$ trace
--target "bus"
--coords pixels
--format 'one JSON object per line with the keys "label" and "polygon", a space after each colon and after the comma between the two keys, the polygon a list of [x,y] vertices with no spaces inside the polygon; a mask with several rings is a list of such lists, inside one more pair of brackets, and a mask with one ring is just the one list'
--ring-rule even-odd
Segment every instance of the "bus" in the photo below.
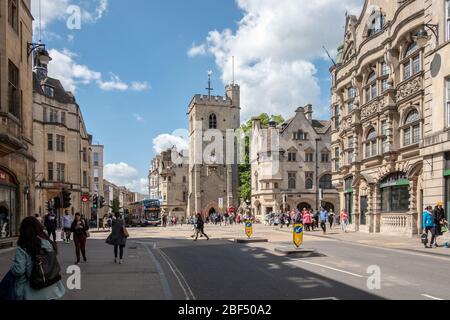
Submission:
{"label": "bus", "polygon": [[142,226],[140,227],[154,226],[156,227],[161,225],[161,208],[159,200],[145,200],[129,204],[127,209],[125,211],[125,219],[126,225],[131,227]]}

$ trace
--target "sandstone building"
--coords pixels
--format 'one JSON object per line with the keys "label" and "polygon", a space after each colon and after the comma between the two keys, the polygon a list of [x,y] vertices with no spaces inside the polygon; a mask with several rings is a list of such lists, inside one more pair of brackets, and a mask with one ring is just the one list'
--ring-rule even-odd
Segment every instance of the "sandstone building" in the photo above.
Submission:
{"label": "sandstone building", "polygon": [[366,0],[360,17],[347,15],[343,46],[339,50],[337,65],[331,68],[332,80],[332,94],[333,130],[332,142],[333,180],[339,191],[341,207],[347,208],[351,214],[352,227],[356,230],[377,233],[391,233],[412,236],[421,233],[421,213],[425,205],[434,205],[440,200],[446,200],[448,213],[450,206],[449,186],[450,116],[450,16],[450,1],[414,0],[399,1],[385,0]]}
{"label": "sandstone building", "polygon": [[0,1],[0,247],[12,245],[12,239],[18,235],[18,229],[21,219],[34,213],[34,173],[35,160],[32,154],[33,139],[32,104],[32,57],[28,53],[28,43],[32,43],[32,22],[33,18],[30,12],[31,0],[10,0],[8,1]]}
{"label": "sandstone building", "polygon": [[237,84],[227,85],[225,96],[195,95],[189,105],[188,111],[190,142],[188,180],[189,184],[188,193],[188,216],[197,211],[207,216],[215,212],[223,212],[229,208],[239,206],[238,191],[239,187],[238,156],[238,144],[232,139],[226,139],[227,129],[229,134],[240,127],[240,88]]}
{"label": "sandstone building", "polygon": [[268,130],[261,127],[261,123],[257,118],[253,119],[251,142],[251,149],[252,207],[253,214],[262,221],[268,213],[289,211],[295,208],[302,210],[306,208],[315,210],[322,206],[328,209],[339,210],[339,200],[337,192],[332,185],[331,150],[331,121],[314,120],[312,105],[297,108],[295,115],[284,123],[278,125],[274,122],[270,122]]}

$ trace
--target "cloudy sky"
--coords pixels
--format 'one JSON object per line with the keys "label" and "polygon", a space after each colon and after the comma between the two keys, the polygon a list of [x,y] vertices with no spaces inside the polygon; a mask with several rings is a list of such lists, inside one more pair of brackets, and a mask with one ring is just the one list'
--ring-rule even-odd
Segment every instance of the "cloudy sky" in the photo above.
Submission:
{"label": "cloudy sky", "polygon": [[364,0],[225,0],[221,1],[199,0],[42,0],[32,0],[32,9],[35,19],[34,32],[36,42],[40,38],[46,43],[53,60],[49,66],[50,75],[61,80],[66,89],[74,92],[83,112],[87,127],[95,142],[105,145],[105,178],[139,192],[146,192],[148,170],[151,158],[158,152],[175,145],[181,148],[186,148],[187,107],[194,94],[205,93],[208,70],[213,70],[213,94],[222,95],[224,86],[232,81],[232,56],[235,56],[235,80],[241,85],[242,121],[263,112],[289,117],[299,105],[313,104],[316,118],[329,119],[329,61],[321,46],[325,46],[333,53],[342,40],[346,13],[359,14]]}

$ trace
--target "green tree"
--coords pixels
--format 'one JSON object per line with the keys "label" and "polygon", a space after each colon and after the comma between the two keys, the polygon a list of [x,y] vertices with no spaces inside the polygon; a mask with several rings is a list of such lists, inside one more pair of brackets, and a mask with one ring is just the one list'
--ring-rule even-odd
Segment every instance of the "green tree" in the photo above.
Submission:
{"label": "green tree", "polygon": [[[240,198],[246,200],[250,200],[251,194],[251,176],[250,153],[250,139],[248,135],[245,139],[245,150],[244,163],[239,166],[240,180]],[[249,133],[252,129],[252,125],[253,119],[257,119],[261,122],[261,126],[264,130],[269,127],[269,122],[273,121],[280,125],[282,123],[286,120],[280,115],[274,115],[270,116],[266,113],[263,113],[257,117],[251,119],[241,126],[241,130],[245,133]]]}
{"label": "green tree", "polygon": [[120,202],[119,198],[115,197],[112,202],[111,209],[111,210],[113,214],[120,213]]}

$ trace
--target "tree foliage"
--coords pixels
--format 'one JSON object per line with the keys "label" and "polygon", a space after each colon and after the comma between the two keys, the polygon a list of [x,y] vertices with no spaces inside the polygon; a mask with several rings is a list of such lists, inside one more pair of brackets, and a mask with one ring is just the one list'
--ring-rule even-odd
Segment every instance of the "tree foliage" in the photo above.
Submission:
{"label": "tree foliage", "polygon": [[112,202],[111,209],[111,210],[113,214],[120,213],[120,209],[121,209],[120,205],[120,201],[119,198],[115,197]]}

